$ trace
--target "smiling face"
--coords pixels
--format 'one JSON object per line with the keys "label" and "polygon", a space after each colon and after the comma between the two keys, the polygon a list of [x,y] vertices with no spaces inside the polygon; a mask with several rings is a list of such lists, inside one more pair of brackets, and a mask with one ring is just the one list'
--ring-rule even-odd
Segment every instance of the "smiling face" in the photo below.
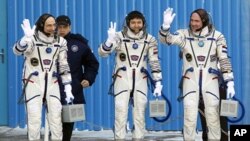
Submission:
{"label": "smiling face", "polygon": [[196,32],[201,30],[203,26],[203,24],[200,16],[198,15],[200,14],[194,13],[191,15],[190,22],[190,27],[193,32]]}
{"label": "smiling face", "polygon": [[45,21],[44,26],[44,33],[48,34],[49,36],[53,36],[55,32],[56,26],[55,19],[52,17],[50,17]]}
{"label": "smiling face", "polygon": [[136,34],[140,32],[142,30],[143,26],[143,20],[139,18],[133,18],[135,19],[131,19],[129,22],[129,28]]}

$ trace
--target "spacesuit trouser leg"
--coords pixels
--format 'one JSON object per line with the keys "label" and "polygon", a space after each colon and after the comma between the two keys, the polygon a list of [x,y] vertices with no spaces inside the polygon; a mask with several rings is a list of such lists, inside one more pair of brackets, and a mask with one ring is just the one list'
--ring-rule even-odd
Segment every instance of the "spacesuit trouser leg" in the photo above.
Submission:
{"label": "spacesuit trouser leg", "polygon": [[60,100],[60,96],[59,89],[58,87],[58,91],[57,93],[57,89],[53,89],[55,90],[51,93],[53,93],[56,95],[48,95],[47,98],[48,115],[49,128],[51,132],[51,139],[54,140],[62,140],[62,121],[61,117],[62,107]]}
{"label": "spacesuit trouser leg", "polygon": [[219,112],[219,100],[214,97],[215,96],[211,95],[212,94],[206,96],[205,105],[205,114],[206,120],[208,131],[208,141],[220,141],[221,135],[220,119]]}
{"label": "spacesuit trouser leg", "polygon": [[183,130],[184,138],[185,141],[195,141],[196,131],[197,114],[197,112],[198,108],[196,106],[192,106],[191,108],[191,106],[187,107],[184,106],[184,126]]}
{"label": "spacesuit trouser leg", "polygon": [[125,140],[126,132],[126,127],[128,112],[128,107],[130,94],[126,91],[121,93],[116,96],[115,97],[114,102],[115,100],[115,121],[114,134],[115,140]]}
{"label": "spacesuit trouser leg", "polygon": [[[26,90],[26,98],[28,101],[26,106],[27,114],[27,120],[28,128],[27,126],[28,134],[28,139],[31,141],[36,140],[40,140],[40,135],[41,123],[42,105],[42,100],[41,96],[37,95],[34,94],[35,93],[28,93],[31,91],[27,89]],[[33,94],[33,98],[32,95],[32,94]],[[36,91],[35,89],[34,91]]]}
{"label": "spacesuit trouser leg", "polygon": [[145,93],[142,93],[138,91],[137,90],[134,94],[134,99],[133,116],[134,127],[133,134],[133,140],[134,140],[138,141],[143,139],[144,138],[145,130],[145,111],[147,103],[147,98]]}
{"label": "spacesuit trouser leg", "polygon": [[[227,141],[229,140],[228,131],[228,124],[227,117],[221,116],[220,117],[221,131],[221,140],[219,141]],[[219,88],[220,94],[220,99],[226,99],[226,88],[221,87]]]}
{"label": "spacesuit trouser leg", "polygon": [[28,118],[27,117],[28,121],[28,138],[30,141],[35,140],[39,140],[41,135],[40,134],[41,124],[42,118],[41,120],[42,112],[42,99],[41,101],[40,97],[37,97],[33,99],[27,103],[27,110],[28,116],[27,114]]}
{"label": "spacesuit trouser leg", "polygon": [[184,126],[183,131],[184,137],[184,141],[195,141],[196,133],[197,118],[198,112],[198,97],[199,97],[198,93],[192,93],[188,95],[184,98]]}
{"label": "spacesuit trouser leg", "polygon": [[[227,117],[221,116],[220,117],[221,133],[221,140],[219,141],[227,141],[229,140],[228,133],[228,124]],[[207,134],[207,126],[205,117],[200,114],[202,126],[203,131],[202,136],[203,141],[207,141],[208,139]],[[220,99],[226,99],[226,89],[220,86],[219,91],[220,95]],[[199,107],[199,109],[204,109],[202,110],[205,114],[204,108],[204,105],[202,104],[200,104]],[[206,132],[204,132],[205,130]]]}

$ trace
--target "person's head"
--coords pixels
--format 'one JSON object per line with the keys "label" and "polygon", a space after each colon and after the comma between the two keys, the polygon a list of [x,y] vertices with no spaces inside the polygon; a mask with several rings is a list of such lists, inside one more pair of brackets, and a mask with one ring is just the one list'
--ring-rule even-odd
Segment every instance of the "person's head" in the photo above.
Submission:
{"label": "person's head", "polygon": [[209,15],[206,10],[202,9],[197,9],[191,13],[190,17],[190,21],[189,26],[191,31],[192,30],[194,32],[200,31],[201,30],[205,27],[208,26],[209,28],[213,25],[211,25],[209,19]]}
{"label": "person's head", "polygon": [[54,16],[50,15],[52,14],[44,13],[46,14],[41,15],[38,20],[37,19],[35,26],[36,24],[36,29],[34,30],[39,31],[40,31],[44,33],[45,35],[50,36],[54,36],[56,28],[55,20]]}
{"label": "person's head", "polygon": [[124,25],[130,29],[130,30],[136,34],[140,32],[141,30],[146,31],[146,22],[145,18],[141,12],[137,11],[131,11],[126,17],[125,19],[126,23],[126,25]]}
{"label": "person's head", "polygon": [[61,15],[57,17],[56,20],[57,27],[58,31],[58,34],[63,37],[67,35],[71,30],[71,21],[69,17],[64,15]]}

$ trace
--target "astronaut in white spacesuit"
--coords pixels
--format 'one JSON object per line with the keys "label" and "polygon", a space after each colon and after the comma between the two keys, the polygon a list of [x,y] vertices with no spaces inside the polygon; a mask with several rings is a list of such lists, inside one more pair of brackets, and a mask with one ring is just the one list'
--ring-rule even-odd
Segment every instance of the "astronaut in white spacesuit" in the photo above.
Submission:
{"label": "astronaut in white spacesuit", "polygon": [[184,111],[184,141],[195,141],[198,106],[200,99],[204,101],[206,122],[207,122],[208,136],[208,141],[219,141],[221,136],[219,114],[219,86],[217,74],[213,73],[215,69],[218,70],[217,64],[219,62],[224,81],[227,82],[227,96],[232,98],[235,94],[233,76],[232,67],[227,52],[227,45],[223,34],[216,30],[210,22],[209,19],[209,14],[203,9],[197,9],[191,13],[189,27],[188,29],[180,29],[174,34],[170,34],[170,26],[175,16],[172,8],[167,8],[163,15],[163,23],[159,32],[159,37],[162,43],[165,43],[171,45],[178,45],[182,51],[183,65],[183,89]]}
{"label": "astronaut in white spacesuit", "polygon": [[133,134],[133,140],[142,140],[144,136],[145,132],[145,112],[147,101],[147,78],[146,74],[142,72],[143,69],[147,69],[147,65],[148,63],[152,71],[152,77],[156,83],[156,87],[154,91],[154,95],[161,95],[162,86],[161,82],[162,78],[160,63],[158,57],[157,41],[153,36],[147,33],[146,28],[146,22],[145,18],[141,12],[137,11],[132,11],[126,16],[125,23],[123,30],[119,32],[116,32],[116,23],[112,23],[108,31],[108,38],[106,42],[102,43],[98,50],[100,56],[105,57],[115,51],[116,54],[115,59],[116,62],[114,70],[114,76],[115,80],[114,84],[115,116],[115,126],[114,128],[115,140],[124,140],[126,133],[126,126],[128,113],[129,101],[133,106],[133,121],[134,125]]}
{"label": "astronaut in white spacesuit", "polygon": [[40,140],[40,132],[42,115],[42,107],[44,103],[46,105],[47,117],[48,122],[51,133],[51,140],[62,140],[62,131],[61,114],[62,108],[60,100],[59,83],[58,85],[57,76],[60,75],[65,86],[65,91],[67,95],[66,100],[69,102],[74,98],[71,92],[71,78],[70,71],[67,60],[67,49],[66,40],[60,37],[55,34],[56,25],[55,23],[55,19],[52,15],[48,14],[43,14],[38,19],[35,26],[31,29],[29,20],[25,19],[21,25],[25,35],[14,45],[13,50],[16,55],[23,55],[25,59],[24,62],[23,72],[24,94],[26,106],[27,115],[28,133],[28,140]]}

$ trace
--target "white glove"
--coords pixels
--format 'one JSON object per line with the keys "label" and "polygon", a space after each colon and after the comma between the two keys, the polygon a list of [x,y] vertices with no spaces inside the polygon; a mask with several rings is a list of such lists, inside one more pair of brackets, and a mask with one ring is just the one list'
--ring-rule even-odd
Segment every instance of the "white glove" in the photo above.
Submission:
{"label": "white glove", "polygon": [[72,102],[74,98],[74,96],[73,96],[71,91],[72,89],[71,85],[70,84],[66,84],[65,86],[64,84],[64,91],[66,94],[66,98],[65,99],[67,102],[68,103]]}
{"label": "white glove", "polygon": [[233,81],[229,81],[228,83],[227,81],[227,99],[232,98],[233,98],[235,94],[234,83]]}
{"label": "white glove", "polygon": [[153,95],[156,97],[161,96],[162,87],[163,87],[160,81],[159,81],[157,82],[156,82],[154,91]]}
{"label": "white glove", "polygon": [[164,11],[163,16],[163,22],[162,26],[163,30],[165,30],[169,29],[172,22],[176,14],[174,13],[173,12],[173,8],[169,8],[169,7]]}
{"label": "white glove", "polygon": [[32,39],[25,36],[23,37],[22,38],[19,43],[20,43],[21,46],[24,47],[28,44],[32,42]]}
{"label": "white glove", "polygon": [[114,22],[110,22],[110,27],[107,32],[108,32],[108,38],[105,44],[107,45],[105,46],[111,47],[112,43],[114,43],[116,40],[116,22],[112,23]]}
{"label": "white glove", "polygon": [[33,36],[34,34],[34,32],[36,27],[35,24],[31,30],[31,28],[30,24],[29,19],[25,19],[23,20],[23,24],[21,24],[21,26],[24,32],[25,36],[29,38]]}

